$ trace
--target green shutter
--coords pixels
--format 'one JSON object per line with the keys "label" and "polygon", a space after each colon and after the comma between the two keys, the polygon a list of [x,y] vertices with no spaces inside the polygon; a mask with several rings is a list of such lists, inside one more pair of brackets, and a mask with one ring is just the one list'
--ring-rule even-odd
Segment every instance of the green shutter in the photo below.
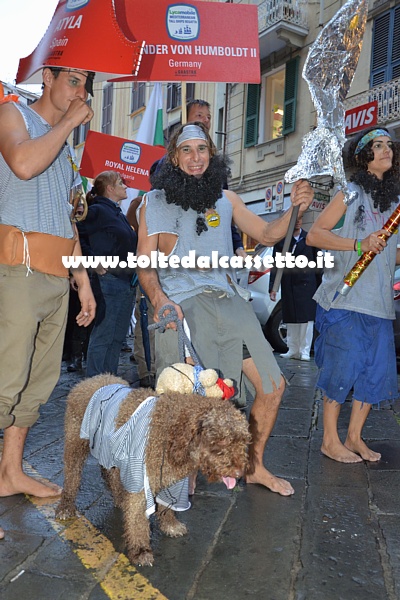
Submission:
{"label": "green shutter", "polygon": [[287,62],[286,66],[285,81],[284,107],[283,124],[283,128],[282,135],[286,135],[295,131],[297,95],[299,63],[300,57],[298,56]]}
{"label": "green shutter", "polygon": [[244,147],[254,146],[258,140],[258,132],[259,110],[261,84],[248,84],[247,93],[246,120],[246,125]]}

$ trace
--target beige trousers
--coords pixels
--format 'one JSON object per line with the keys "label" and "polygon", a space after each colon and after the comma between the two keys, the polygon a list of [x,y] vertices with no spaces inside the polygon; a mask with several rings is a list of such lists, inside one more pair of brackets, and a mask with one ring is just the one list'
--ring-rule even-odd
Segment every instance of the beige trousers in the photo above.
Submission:
{"label": "beige trousers", "polygon": [[27,276],[26,266],[11,266],[0,264],[0,429],[13,425],[20,427],[29,427],[35,423],[39,416],[39,406],[47,401],[59,378],[65,328],[67,317],[69,290],[69,279],[44,274],[34,271]]}

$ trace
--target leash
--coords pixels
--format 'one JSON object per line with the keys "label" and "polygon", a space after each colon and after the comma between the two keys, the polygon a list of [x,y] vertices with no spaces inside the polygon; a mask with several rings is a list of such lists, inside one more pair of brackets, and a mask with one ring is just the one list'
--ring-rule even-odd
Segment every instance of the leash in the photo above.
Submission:
{"label": "leash", "polygon": [[[161,333],[165,332],[166,326],[170,323],[176,323],[178,336],[178,341],[179,359],[181,363],[185,363],[185,347],[186,347],[195,365],[202,366],[199,358],[193,347],[192,343],[185,331],[182,320],[179,319],[177,312],[174,306],[170,304],[166,304],[159,310],[158,315],[159,322],[149,325],[147,329],[151,330],[160,329]],[[164,314],[166,310],[170,311],[165,315]]]}

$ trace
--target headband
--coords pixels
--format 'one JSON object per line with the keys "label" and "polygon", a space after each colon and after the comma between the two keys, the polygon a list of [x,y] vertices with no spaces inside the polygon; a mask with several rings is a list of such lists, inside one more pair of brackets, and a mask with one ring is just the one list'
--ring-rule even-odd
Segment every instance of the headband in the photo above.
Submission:
{"label": "headband", "polygon": [[183,142],[188,140],[197,139],[203,140],[208,142],[207,136],[201,128],[196,125],[190,124],[185,126],[181,133],[178,137],[176,144],[177,149]]}
{"label": "headband", "polygon": [[358,143],[356,148],[355,151],[355,155],[358,155],[360,152],[370,141],[379,136],[382,136],[391,137],[389,133],[385,130],[381,129],[374,129],[369,132],[362,137]]}

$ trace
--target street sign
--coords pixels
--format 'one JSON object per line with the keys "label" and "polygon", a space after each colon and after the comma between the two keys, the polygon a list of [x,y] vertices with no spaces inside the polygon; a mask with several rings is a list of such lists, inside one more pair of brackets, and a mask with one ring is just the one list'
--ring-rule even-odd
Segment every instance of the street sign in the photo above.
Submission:
{"label": "street sign", "polygon": [[284,197],[284,184],[283,180],[279,180],[276,184],[275,205],[276,210],[280,210],[283,209]]}
{"label": "street sign", "polygon": [[[139,36],[133,41],[125,38],[117,22],[112,0],[60,0],[50,24],[45,34],[34,51],[29,56],[20,59],[16,83],[42,83],[42,66],[69,68],[96,72],[96,81],[108,80],[111,76],[136,74],[139,67],[144,38]],[[94,44],[94,36],[102,42]]]}
{"label": "street sign", "polygon": [[314,194],[314,198],[309,208],[314,211],[319,212],[321,212],[326,207],[330,200],[330,196],[317,191],[315,191]]}
{"label": "street sign", "polygon": [[86,177],[94,178],[103,171],[108,170],[118,171],[127,186],[148,192],[151,188],[149,178],[149,170],[153,163],[165,155],[165,148],[141,143],[92,131],[89,131],[87,137],[81,162],[80,173]]}
{"label": "street sign", "polygon": [[272,187],[267,187],[265,193],[265,210],[267,211],[271,211],[272,209],[272,198],[273,192]]}
{"label": "street sign", "polygon": [[258,7],[250,5],[192,0],[185,2],[174,3],[169,0],[115,0],[115,5],[117,21],[127,38],[131,40],[146,40],[139,71],[134,77],[117,78],[113,81],[149,81],[232,82],[260,83],[259,35],[258,30]]}

